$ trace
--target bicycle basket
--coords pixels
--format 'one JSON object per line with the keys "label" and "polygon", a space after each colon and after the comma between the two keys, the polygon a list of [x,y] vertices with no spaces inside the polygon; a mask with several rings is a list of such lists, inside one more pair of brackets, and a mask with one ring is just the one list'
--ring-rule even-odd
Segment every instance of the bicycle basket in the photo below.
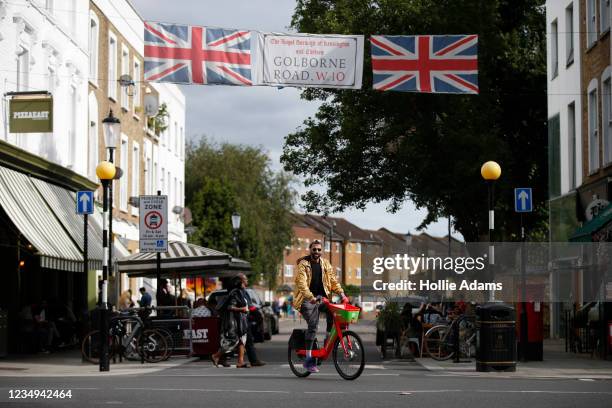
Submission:
{"label": "bicycle basket", "polygon": [[356,323],[358,320],[361,308],[350,305],[334,305],[333,310],[336,316],[336,319],[341,323],[345,323],[347,324],[352,323]]}

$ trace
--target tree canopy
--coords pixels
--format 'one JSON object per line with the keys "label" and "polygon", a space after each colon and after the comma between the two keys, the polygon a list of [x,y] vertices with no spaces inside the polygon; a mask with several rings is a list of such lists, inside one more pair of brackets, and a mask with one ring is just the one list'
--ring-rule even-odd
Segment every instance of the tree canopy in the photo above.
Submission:
{"label": "tree canopy", "polygon": [[241,215],[241,225],[238,234],[240,257],[250,262],[257,275],[262,276],[270,288],[274,288],[278,265],[281,263],[285,246],[290,245],[292,234],[290,214],[295,202],[295,193],[291,187],[291,177],[283,172],[273,172],[270,167],[270,160],[266,153],[259,148],[228,144],[215,144],[202,137],[198,143],[191,142],[187,145],[185,171],[186,203],[192,212],[195,231],[189,238],[190,242],[233,254],[238,255],[234,246],[231,216],[235,211]]}
{"label": "tree canopy", "polygon": [[420,229],[442,217],[452,216],[455,228],[469,241],[477,241],[487,230],[487,189],[480,175],[480,167],[485,161],[494,160],[502,166],[502,176],[496,184],[496,219],[501,233],[496,239],[512,239],[518,232],[518,217],[513,214],[513,187],[533,187],[536,212],[525,220],[532,231],[544,231],[546,225],[547,169],[547,131],[545,16],[542,0],[298,0],[291,24],[298,32],[349,34],[378,34],[479,34],[479,95],[448,95],[373,91],[369,41],[364,52],[364,84],[361,90],[307,89],[301,96],[308,100],[321,100],[322,104],[314,118],[308,118],[300,129],[286,137],[282,159],[285,169],[306,177],[307,186],[324,183],[325,192],[308,191],[303,197],[309,211],[339,211],[349,207],[364,208],[367,203],[391,200],[389,211],[397,211],[407,199],[429,212]]}

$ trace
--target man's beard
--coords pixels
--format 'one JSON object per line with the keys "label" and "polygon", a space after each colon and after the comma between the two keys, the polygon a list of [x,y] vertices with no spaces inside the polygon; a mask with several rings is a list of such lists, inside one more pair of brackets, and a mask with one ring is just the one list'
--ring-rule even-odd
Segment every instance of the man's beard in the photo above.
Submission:
{"label": "man's beard", "polygon": [[317,253],[311,253],[311,257],[315,260],[321,259],[320,258],[321,255]]}

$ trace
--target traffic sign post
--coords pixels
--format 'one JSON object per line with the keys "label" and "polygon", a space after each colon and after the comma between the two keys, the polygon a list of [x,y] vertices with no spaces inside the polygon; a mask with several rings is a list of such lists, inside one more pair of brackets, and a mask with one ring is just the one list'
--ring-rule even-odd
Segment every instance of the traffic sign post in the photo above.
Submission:
{"label": "traffic sign post", "polygon": [[139,207],[140,216],[139,241],[139,248],[141,253],[167,252],[168,242],[168,211],[167,196],[157,195],[144,195],[140,196]]}
{"label": "traffic sign post", "polygon": [[78,191],[76,194],[76,214],[93,214],[94,204],[94,191]]}
{"label": "traffic sign post", "polygon": [[520,213],[529,212],[533,212],[532,188],[514,188],[515,196],[514,194],[515,202],[515,212]]}
{"label": "traffic sign post", "polygon": [[528,339],[528,331],[526,305],[527,305],[526,294],[526,257],[525,240],[526,240],[523,222],[523,214],[528,213],[533,211],[533,197],[531,188],[515,188],[514,192],[515,208],[515,212],[520,213],[521,245],[521,303],[520,326],[521,361],[527,361],[526,351],[526,347]]}

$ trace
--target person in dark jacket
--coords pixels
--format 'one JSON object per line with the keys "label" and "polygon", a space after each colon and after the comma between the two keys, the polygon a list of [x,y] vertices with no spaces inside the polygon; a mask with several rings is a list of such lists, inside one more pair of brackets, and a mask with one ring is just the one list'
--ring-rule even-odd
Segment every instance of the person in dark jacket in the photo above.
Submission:
{"label": "person in dark jacket", "polygon": [[236,277],[232,281],[233,288],[225,299],[221,300],[217,306],[219,312],[222,320],[221,345],[219,350],[215,354],[211,355],[211,359],[214,365],[217,366],[222,355],[231,351],[237,347],[238,353],[237,368],[246,368],[249,366],[244,362],[245,346],[247,341],[248,325],[247,317],[248,311],[248,298],[244,289],[246,285],[245,280],[240,277]]}

